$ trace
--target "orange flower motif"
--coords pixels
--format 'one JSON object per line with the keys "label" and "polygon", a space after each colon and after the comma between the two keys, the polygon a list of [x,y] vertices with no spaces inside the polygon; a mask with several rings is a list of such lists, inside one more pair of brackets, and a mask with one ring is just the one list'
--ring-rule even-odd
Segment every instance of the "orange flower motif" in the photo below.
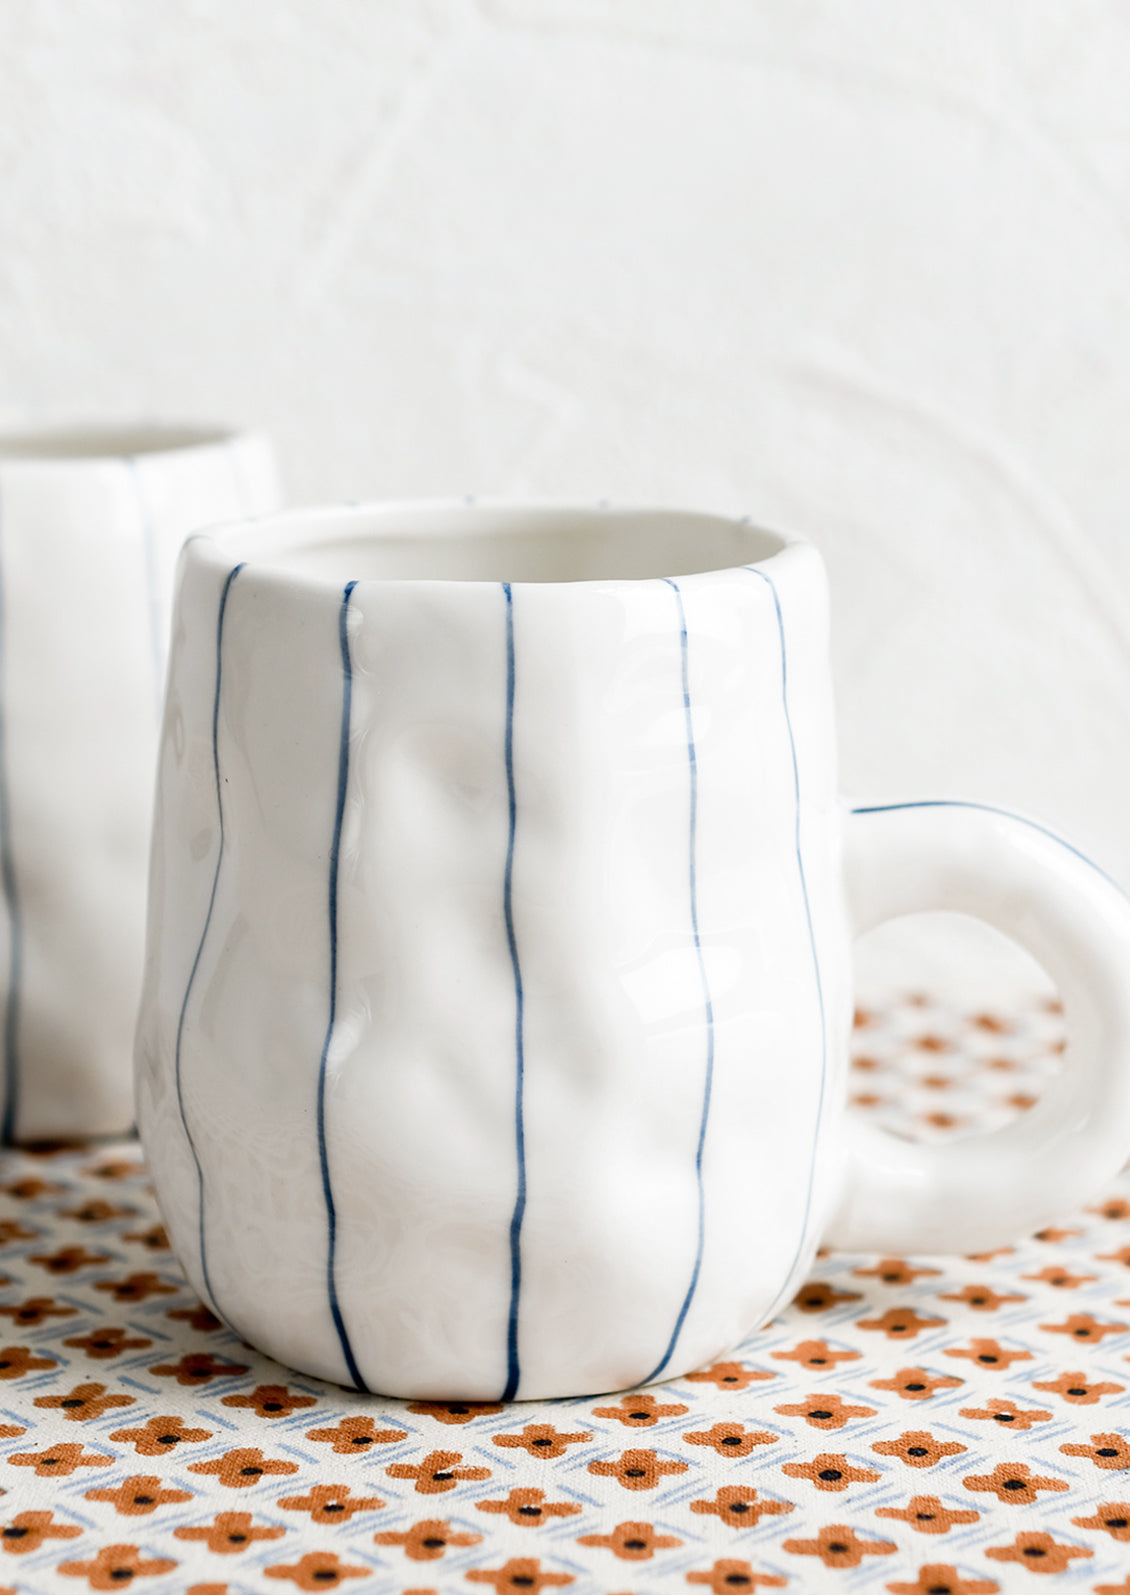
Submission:
{"label": "orange flower motif", "polygon": [[101,1327],[82,1336],[70,1337],[63,1342],[66,1346],[83,1350],[87,1357],[97,1360],[104,1360],[116,1357],[129,1349],[144,1349],[153,1343],[150,1338],[139,1336],[130,1336],[127,1330],[119,1327]]}
{"label": "orange flower motif", "polygon": [[270,1384],[257,1386],[250,1394],[229,1395],[221,1399],[222,1405],[253,1410],[259,1417],[269,1419],[289,1416],[293,1411],[316,1405],[316,1397],[292,1394],[285,1385]]}
{"label": "orange flower motif", "polygon": [[567,1585],[575,1581],[572,1576],[564,1573],[542,1572],[539,1558],[511,1558],[499,1569],[472,1569],[464,1575],[469,1581],[492,1584],[497,1595],[539,1595],[542,1590],[548,1587]]}
{"label": "orange flower motif", "polygon": [[484,1500],[475,1503],[478,1510],[489,1513],[505,1515],[513,1525],[521,1527],[541,1527],[548,1519],[575,1515],[581,1512],[581,1505],[570,1502],[552,1502],[547,1500],[544,1491],[538,1487],[512,1487],[505,1500]]}
{"label": "orange flower motif", "polygon": [[163,1225],[157,1223],[140,1232],[123,1233],[121,1238],[125,1241],[141,1244],[151,1251],[170,1250],[170,1245],[168,1237]]}
{"label": "orange flower motif", "polygon": [[719,1389],[741,1391],[747,1388],[750,1383],[775,1378],[776,1374],[772,1372],[748,1368],[735,1361],[715,1363],[710,1368],[684,1375],[686,1382],[707,1382],[715,1384]]}
{"label": "orange flower motif", "polygon": [[112,1294],[117,1302],[141,1302],[154,1295],[176,1294],[179,1287],[162,1280],[155,1272],[136,1272],[119,1281],[109,1280],[96,1282],[93,1289]]}
{"label": "orange flower motif", "polygon": [[192,1493],[165,1486],[156,1475],[139,1475],[128,1478],[115,1488],[92,1489],[85,1492],[85,1499],[110,1503],[120,1515],[150,1515],[162,1504],[181,1503],[193,1499]]}
{"label": "orange flower motif", "polygon": [[1085,1210],[1112,1221],[1120,1221],[1130,1217],[1130,1202],[1120,1197],[1113,1197],[1097,1205],[1090,1206]]}
{"label": "orange flower motif", "polygon": [[7,1317],[24,1327],[35,1327],[52,1317],[76,1316],[77,1309],[57,1305],[52,1297],[35,1296],[20,1304],[0,1307],[0,1316]]}
{"label": "orange flower motif", "polygon": [[960,1386],[964,1382],[959,1378],[932,1374],[920,1366],[901,1369],[890,1379],[880,1379],[869,1381],[872,1388],[892,1391],[907,1400],[929,1400],[940,1389]]}
{"label": "orange flower motif", "polygon": [[37,1239],[40,1233],[33,1229],[29,1229],[17,1222],[9,1221],[0,1221],[0,1247],[6,1245],[15,1240],[28,1239]]}
{"label": "orange flower motif", "polygon": [[939,1498],[927,1495],[911,1497],[905,1508],[877,1508],[875,1515],[904,1521],[917,1532],[931,1534],[946,1534],[954,1527],[977,1521],[981,1514],[973,1510],[958,1510],[946,1508]]}
{"label": "orange flower motif", "polygon": [[907,1285],[913,1283],[918,1277],[937,1276],[941,1272],[938,1268],[913,1266],[904,1259],[896,1257],[882,1258],[871,1267],[853,1269],[853,1277],[874,1278],[887,1285]]}
{"label": "orange flower motif", "polygon": [[86,1175],[109,1181],[117,1181],[144,1175],[146,1171],[141,1163],[122,1158],[111,1158],[81,1171]]}
{"label": "orange flower motif", "polygon": [[23,1511],[0,1528],[0,1544],[4,1552],[19,1555],[39,1550],[46,1539],[64,1539],[73,1538],[83,1533],[80,1527],[54,1523],[52,1510],[44,1511]]}
{"label": "orange flower motif", "polygon": [[1093,1553],[1088,1549],[1063,1542],[1056,1542],[1050,1534],[1040,1531],[1026,1531],[1017,1535],[1013,1544],[1006,1547],[987,1547],[983,1554],[996,1561],[1018,1563],[1037,1573],[1057,1573],[1065,1571],[1073,1558],[1090,1558]]}
{"label": "orange flower motif", "polygon": [[688,1470],[688,1464],[678,1461],[661,1460],[654,1450],[625,1450],[617,1461],[593,1461],[588,1464],[588,1471],[596,1475],[615,1478],[622,1487],[629,1490],[648,1490],[656,1488],[663,1476],[684,1473]]}
{"label": "orange flower motif", "polygon": [[685,1403],[660,1403],[650,1394],[623,1396],[617,1406],[603,1406],[592,1410],[594,1416],[618,1420],[626,1427],[652,1427],[663,1417],[684,1415],[689,1409]]}
{"label": "orange flower motif", "polygon": [[988,1371],[1006,1371],[1013,1361],[1032,1360],[1032,1353],[1027,1350],[1009,1350],[1003,1347],[994,1339],[973,1337],[968,1348],[947,1348],[946,1355],[953,1357],[966,1358]]}
{"label": "orange flower motif", "polygon": [[849,1291],[838,1291],[827,1281],[814,1281],[804,1285],[794,1298],[792,1305],[802,1312],[809,1313],[817,1313],[825,1311],[841,1302],[861,1299],[860,1293]]}
{"label": "orange flower motif", "polygon": [[765,1431],[747,1431],[741,1423],[727,1422],[717,1422],[709,1430],[684,1433],[683,1438],[685,1442],[696,1445],[710,1446],[721,1456],[746,1457],[757,1446],[777,1443],[779,1436]]}
{"label": "orange flower motif", "polygon": [[188,1470],[198,1474],[216,1476],[223,1485],[230,1488],[249,1488],[257,1485],[264,1475],[289,1475],[299,1471],[295,1463],[266,1459],[259,1448],[236,1448],[215,1458],[190,1464]]}
{"label": "orange flower motif", "polygon": [[894,1543],[886,1541],[871,1541],[860,1538],[848,1525],[836,1524],[823,1528],[815,1539],[790,1539],[783,1542],[783,1549],[792,1555],[817,1555],[828,1568],[853,1568],[859,1566],[865,1555],[891,1555],[898,1549]]}
{"label": "orange flower motif", "polygon": [[1075,1526],[1105,1531],[1116,1541],[1125,1543],[1130,1541],[1130,1502],[1104,1502],[1097,1506],[1093,1515],[1089,1517],[1076,1517],[1071,1520]]}
{"label": "orange flower motif", "polygon": [[0,1185],[1,1190],[21,1200],[33,1200],[40,1196],[62,1194],[65,1188],[57,1183],[45,1181],[37,1177],[26,1177],[10,1183]]}
{"label": "orange flower motif", "polygon": [[1130,1246],[1125,1246],[1110,1253],[1104,1254],[1096,1254],[1096,1260],[1108,1260],[1130,1269]]}
{"label": "orange flower motif", "polygon": [[1094,1586],[1094,1595],[1130,1595],[1130,1573],[1119,1585],[1108,1584],[1102,1584]]}
{"label": "orange flower motif", "polygon": [[851,1350],[835,1350],[829,1347],[824,1340],[805,1340],[789,1351],[779,1351],[771,1354],[776,1360],[790,1360],[811,1369],[833,1368],[837,1363],[860,1359],[861,1353]]}
{"label": "orange flower motif", "polygon": [[141,1577],[153,1576],[170,1571],[178,1564],[169,1558],[144,1558],[135,1545],[117,1544],[104,1547],[91,1561],[70,1561],[59,1564],[58,1572],[66,1576],[84,1577],[93,1591],[112,1591],[132,1586],[134,1580]]}
{"label": "orange flower motif", "polygon": [[179,1385],[187,1387],[204,1386],[216,1378],[233,1377],[247,1372],[247,1367],[236,1363],[219,1361],[209,1353],[184,1354],[177,1363],[156,1365],[150,1368],[149,1372],[159,1377],[174,1377]]}
{"label": "orange flower motif", "polygon": [[912,1583],[901,1581],[888,1582],[885,1587],[893,1595],[991,1595],[1000,1588],[996,1581],[977,1578],[964,1579],[951,1564],[930,1564],[921,1568],[917,1579]]}
{"label": "orange flower motif", "polygon": [[1068,1483],[1063,1479],[1033,1475],[1027,1464],[1005,1462],[997,1465],[991,1474],[980,1476],[968,1476],[962,1482],[968,1490],[991,1492],[1004,1504],[1028,1505],[1036,1501],[1041,1490],[1065,1492],[1069,1489]]}
{"label": "orange flower motif", "polygon": [[713,1500],[699,1499],[690,1501],[690,1511],[695,1514],[716,1516],[720,1521],[735,1529],[753,1528],[763,1516],[786,1514],[795,1509],[792,1503],[780,1500],[760,1498],[756,1489],[746,1485],[719,1487]]}
{"label": "orange flower motif", "polygon": [[14,1379],[22,1377],[28,1372],[55,1366],[55,1359],[38,1357],[27,1347],[7,1347],[0,1350],[0,1379]]}
{"label": "orange flower motif", "polygon": [[217,1514],[212,1524],[199,1527],[179,1527],[173,1530],[174,1537],[187,1541],[201,1541],[215,1554],[236,1554],[245,1551],[257,1541],[281,1538],[287,1531],[281,1527],[254,1527],[251,1514],[244,1512],[223,1512]]}
{"label": "orange flower motif", "polygon": [[108,1254],[97,1254],[89,1252],[81,1245],[62,1248],[48,1254],[36,1254],[29,1257],[28,1261],[55,1275],[66,1275],[88,1266],[107,1263],[111,1260]]}
{"label": "orange flower motif", "polygon": [[915,1338],[923,1329],[944,1325],[947,1321],[939,1316],[920,1316],[911,1308],[889,1308],[878,1319],[857,1320],[857,1327],[861,1329],[879,1331],[891,1340]]}
{"label": "orange flower motif", "polygon": [[115,1218],[133,1217],[135,1210],[130,1206],[117,1206],[100,1199],[91,1199],[75,1209],[60,1209],[59,1216],[73,1219],[85,1223],[103,1223]]}
{"label": "orange flower motif", "polygon": [[449,1547],[461,1548],[481,1543],[483,1536],[477,1534],[453,1531],[448,1520],[422,1520],[403,1532],[391,1531],[379,1532],[373,1537],[376,1544],[403,1547],[406,1557],[415,1561],[426,1561],[440,1559]]}
{"label": "orange flower motif", "polygon": [[715,1562],[709,1571],[692,1571],[685,1576],[688,1583],[707,1585],[714,1595],[734,1595],[760,1587],[784,1587],[788,1580],[778,1575],[755,1573],[750,1562],[736,1559],[720,1559]]}
{"label": "orange flower motif", "polygon": [[186,1427],[182,1418],[174,1414],[150,1418],[142,1428],[118,1429],[109,1435],[110,1440],[132,1443],[138,1455],[153,1456],[168,1454],[179,1444],[202,1442],[212,1437],[212,1431]]}
{"label": "orange flower motif", "polygon": [[777,1405],[773,1410],[780,1415],[802,1417],[810,1427],[826,1430],[839,1430],[853,1417],[873,1416],[876,1409],[847,1404],[840,1397],[832,1395],[812,1394],[801,1403]]}
{"label": "orange flower motif", "polygon": [[1082,1235],[1083,1231],[1077,1228],[1065,1228],[1053,1226],[1049,1226],[1034,1233],[1033,1238],[1043,1243],[1054,1244],[1060,1244],[1065,1241]]}
{"label": "orange flower motif", "polygon": [[649,1561],[658,1549],[677,1548],[684,1542],[676,1537],[659,1533],[649,1523],[632,1521],[619,1524],[609,1535],[591,1534],[578,1537],[578,1544],[609,1549],[619,1559],[631,1561]]}
{"label": "orange flower motif", "polygon": [[822,1453],[808,1463],[792,1463],[783,1465],[782,1471],[789,1476],[808,1479],[818,1490],[840,1492],[857,1482],[874,1482],[882,1476],[879,1472],[866,1468],[859,1469],[852,1466],[844,1455]]}
{"label": "orange flower motif", "polygon": [[985,1312],[996,1311],[1005,1303],[1027,1300],[1025,1296],[1015,1293],[999,1293],[986,1285],[968,1284],[959,1291],[939,1294],[941,1300],[959,1302],[976,1310]]}
{"label": "orange flower motif", "polygon": [[432,1451],[418,1465],[404,1464],[394,1464],[386,1467],[386,1473],[393,1477],[415,1480],[415,1493],[444,1493],[453,1489],[463,1480],[477,1480],[490,1477],[490,1470],[482,1467],[461,1467],[462,1453],[447,1451]]}
{"label": "orange flower motif", "polygon": [[565,1455],[569,1445],[590,1441],[593,1437],[590,1432],[559,1433],[552,1424],[537,1423],[526,1425],[520,1434],[508,1433],[492,1436],[493,1444],[503,1448],[519,1448],[524,1450],[532,1457],[555,1459]]}
{"label": "orange flower motif", "polygon": [[878,1453],[897,1457],[909,1466],[924,1468],[933,1467],[947,1456],[963,1453],[967,1448],[959,1443],[938,1441],[926,1431],[907,1431],[893,1441],[880,1441],[873,1444],[872,1449]]}
{"label": "orange flower motif", "polygon": [[959,1415],[970,1419],[994,1421],[1003,1428],[1026,1431],[1036,1424],[1050,1420],[1052,1413],[1043,1409],[1021,1409],[1010,1400],[993,1398],[988,1400],[984,1407],[959,1409]]}
{"label": "orange flower motif", "polygon": [[1037,1272],[1021,1275],[1023,1279],[1047,1284],[1060,1289],[1074,1289],[1085,1283],[1093,1282],[1098,1276],[1087,1274],[1072,1274],[1061,1266],[1049,1265]]}
{"label": "orange flower motif", "polygon": [[[1013,1246],[1002,1246],[974,1254],[966,1254],[968,1260],[987,1263],[999,1256],[1010,1255],[1014,1252]],[[1036,1239],[1042,1238],[1042,1232],[1037,1232]],[[1064,1232],[1068,1233],[1080,1233],[1078,1232]]]}
{"label": "orange flower motif", "polygon": [[1033,1381],[1033,1388],[1053,1392],[1072,1404],[1087,1405],[1097,1403],[1103,1395],[1120,1393],[1125,1387],[1113,1382],[1092,1382],[1080,1371],[1062,1373],[1055,1381]]}
{"label": "orange flower motif", "polygon": [[320,1484],[311,1486],[305,1495],[282,1498],[276,1504],[283,1509],[309,1512],[312,1522],[323,1523],[348,1523],[356,1513],[378,1510],[384,1507],[384,1501],[377,1496],[353,1497],[349,1485]]}
{"label": "orange flower motif", "polygon": [[1110,1433],[1091,1435],[1091,1445],[1064,1444],[1059,1447],[1061,1453],[1088,1458],[1099,1468],[1114,1470],[1130,1469],[1130,1448],[1121,1435]]}
{"label": "orange flower motif", "polygon": [[185,1321],[193,1328],[202,1332],[214,1331],[223,1327],[221,1322],[210,1309],[201,1303],[194,1306],[167,1310],[166,1315],[169,1319]]}
{"label": "orange flower motif", "polygon": [[415,1414],[430,1416],[447,1425],[462,1425],[472,1422],[476,1417],[490,1415],[504,1410],[503,1404],[495,1402],[463,1402],[417,1401],[409,1404],[407,1410]]}
{"label": "orange flower motif", "polygon": [[59,1409],[64,1417],[70,1421],[79,1422],[88,1421],[100,1416],[109,1409],[135,1404],[135,1398],[122,1395],[105,1395],[106,1386],[100,1383],[84,1383],[76,1386],[67,1394],[36,1398],[33,1403],[36,1407],[46,1409]]}
{"label": "orange flower motif", "polygon": [[371,1417],[342,1418],[335,1426],[307,1431],[305,1437],[318,1443],[330,1443],[336,1455],[355,1455],[366,1454],[373,1446],[397,1443],[407,1437],[406,1432],[398,1429],[378,1429]]}
{"label": "orange flower motif", "polygon": [[1067,1334],[1082,1342],[1101,1342],[1105,1335],[1123,1333],[1129,1326],[1120,1322],[1100,1322],[1088,1313],[1070,1314],[1063,1324],[1042,1324],[1038,1327],[1047,1332]]}
{"label": "orange flower motif", "polygon": [[86,1453],[82,1445],[77,1442],[50,1446],[38,1452],[10,1455],[6,1460],[11,1465],[32,1467],[37,1477],[66,1477],[78,1467],[90,1467],[99,1468],[112,1465],[114,1457],[96,1453]]}
{"label": "orange flower motif", "polygon": [[344,1564],[336,1553],[314,1551],[302,1556],[296,1564],[273,1564],[262,1569],[266,1576],[276,1579],[292,1581],[302,1591],[334,1590],[346,1579],[373,1575],[373,1567]]}

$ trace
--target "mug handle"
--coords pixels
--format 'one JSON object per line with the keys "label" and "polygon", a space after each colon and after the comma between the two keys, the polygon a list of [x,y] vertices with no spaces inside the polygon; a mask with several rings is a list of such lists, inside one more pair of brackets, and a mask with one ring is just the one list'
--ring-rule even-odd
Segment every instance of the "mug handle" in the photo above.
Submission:
{"label": "mug handle", "polygon": [[1022,1118],[996,1131],[941,1146],[905,1141],[849,1113],[843,1190],[825,1239],[838,1248],[889,1253],[926,1252],[975,1253],[1000,1248],[1074,1210],[1120,1170],[1130,1152],[1130,902],[1113,881],[1075,849],[1033,822],[981,804],[937,801],[854,809],[845,827],[845,868],[849,911],[856,936],[889,919],[926,910],[952,910],[979,917],[1022,945],[1041,963],[1058,986],[1067,1018],[1069,1039],[1062,1072]]}

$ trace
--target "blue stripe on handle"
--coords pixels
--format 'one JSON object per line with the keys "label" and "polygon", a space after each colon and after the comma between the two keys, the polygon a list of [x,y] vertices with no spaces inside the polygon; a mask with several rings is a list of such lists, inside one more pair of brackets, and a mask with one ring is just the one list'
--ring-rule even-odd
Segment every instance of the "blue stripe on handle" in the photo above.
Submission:
{"label": "blue stripe on handle", "polygon": [[689,847],[689,885],[691,922],[702,987],[706,1027],[706,1062],[701,1115],[695,1161],[698,1206],[696,1253],[690,1281],[667,1346],[661,1360],[642,1382],[648,1384],[659,1377],[672,1356],[696,1290],[700,1273],[704,1246],[705,1200],[702,1173],[703,1154],[711,1103],[715,1047],[713,1006],[699,931],[697,896],[697,832],[698,772],[689,684],[689,654],[687,629],[682,596],[677,583],[669,578],[663,578],[675,593],[680,631],[682,686],[690,777]]}
{"label": "blue stripe on handle", "polygon": [[339,609],[338,624],[342,674],[342,702],[336,804],[329,874],[329,943],[330,947],[329,1014],[319,1065],[317,1111],[317,1130],[322,1184],[328,1222],[327,1287],[331,1315],[351,1380],[359,1390],[368,1393],[357,1364],[343,1317],[337,1293],[335,1272],[336,1252],[336,1212],[329,1170],[325,1120],[325,1103],[327,1060],[336,1018],[338,947],[338,888],[340,848],[349,770],[349,741],[351,717],[352,667],[347,624],[348,607],[356,582],[351,580],[345,587]]}
{"label": "blue stripe on handle", "polygon": [[507,1331],[507,1380],[502,1395],[504,1402],[514,1398],[520,1379],[518,1331],[521,1278],[521,1232],[526,1202],[526,1180],[524,1118],[524,993],[513,918],[512,883],[516,828],[516,801],[513,758],[513,732],[515,689],[515,656],[512,591],[510,583],[502,583],[505,598],[507,672],[506,689],[505,762],[507,782],[509,823],[503,894],[504,916],[515,990],[515,1043],[516,1059],[515,1130],[517,1173],[517,1194],[510,1226],[511,1287]]}
{"label": "blue stripe on handle", "polygon": [[220,1312],[210,1280],[206,1251],[204,1182],[201,1163],[185,1110],[182,1082],[182,1045],[187,1010],[213,915],[225,844],[225,835],[221,777],[218,754],[218,729],[222,684],[222,649],[225,617],[231,586],[244,566],[242,562],[233,568],[226,577],[219,602],[216,635],[216,665],[212,727],[212,748],[219,834],[219,843],[212,886],[204,924],[189,976],[180,1012],[176,1034],[174,1068],[177,1099],[182,1125],[195,1163],[198,1187],[199,1239],[201,1269],[206,1292],[216,1310]]}
{"label": "blue stripe on handle", "polygon": [[7,771],[7,741],[3,699],[8,679],[7,663],[2,651],[6,641],[3,563],[0,559],[0,880],[9,927],[9,948],[7,994],[3,1039],[4,1108],[0,1126],[0,1142],[10,1143],[14,1137],[19,1101],[20,1074],[19,1055],[19,1026],[22,973],[22,921],[12,842],[10,798]]}
{"label": "blue stripe on handle", "polygon": [[781,699],[790,752],[793,778],[795,814],[794,827],[794,844],[799,880],[812,959],[821,1031],[821,1069],[814,1138],[813,1154],[809,1161],[809,1172],[804,1211],[794,1256],[789,1265],[782,1291],[764,1318],[767,1323],[777,1312],[802,1253],[810,1219],[817,1149],[825,1099],[827,1068],[827,1024],[821,975],[801,845],[801,802],[798,758],[788,699],[788,673],[787,650],[782,611],[776,586],[766,572],[754,566],[742,567],[766,584],[772,597],[778,634],[781,664]]}

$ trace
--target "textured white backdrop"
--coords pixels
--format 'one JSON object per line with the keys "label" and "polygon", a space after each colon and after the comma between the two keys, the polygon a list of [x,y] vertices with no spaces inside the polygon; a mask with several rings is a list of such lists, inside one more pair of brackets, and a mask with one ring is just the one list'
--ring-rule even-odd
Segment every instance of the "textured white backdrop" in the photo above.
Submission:
{"label": "textured white backdrop", "polygon": [[299,499],[476,492],[664,501],[745,513],[813,537],[831,566],[844,786],[858,795],[972,795],[1047,817],[1130,885],[1130,444],[1130,12],[1116,0],[852,0],[122,0],[4,0],[0,19],[0,421],[10,424],[93,416],[218,417],[265,424],[279,442],[288,490]]}

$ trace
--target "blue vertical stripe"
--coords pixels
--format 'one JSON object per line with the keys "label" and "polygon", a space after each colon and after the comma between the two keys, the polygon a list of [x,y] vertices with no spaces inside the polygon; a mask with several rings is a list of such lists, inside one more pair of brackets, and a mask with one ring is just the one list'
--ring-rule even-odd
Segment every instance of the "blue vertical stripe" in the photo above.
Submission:
{"label": "blue vertical stripe", "polygon": [[781,699],[790,752],[794,794],[794,846],[800,887],[811,953],[820,1024],[821,1046],[821,1068],[813,1149],[809,1162],[809,1174],[803,1216],[795,1252],[781,1293],[766,1316],[766,1323],[773,1318],[789,1288],[792,1274],[800,1260],[805,1243],[810,1219],[817,1150],[824,1106],[827,1070],[827,1024],[819,961],[801,845],[801,800],[797,752],[788,699],[788,671],[787,648],[781,607],[776,586],[766,572],[754,566],[742,567],[766,584],[772,597],[778,634],[781,665]]}
{"label": "blue vertical stripe", "polygon": [[340,1306],[336,1285],[336,1212],[329,1170],[325,1117],[327,1063],[336,1017],[338,950],[338,886],[341,838],[349,773],[349,747],[352,689],[352,666],[347,623],[349,602],[357,582],[351,581],[345,587],[339,609],[338,624],[342,674],[342,700],[336,804],[329,873],[329,1016],[319,1064],[317,1110],[317,1129],[321,1174],[328,1226],[327,1269],[327,1289],[331,1313],[343,1356],[352,1382],[361,1391],[367,1391],[355,1358]]}
{"label": "blue vertical stripe", "polygon": [[515,990],[515,1044],[516,1060],[515,1127],[517,1173],[517,1194],[510,1227],[511,1288],[507,1332],[507,1380],[501,1399],[508,1401],[515,1397],[520,1377],[518,1333],[521,1280],[521,1232],[526,1202],[526,1177],[524,1123],[524,993],[513,918],[512,884],[517,815],[513,759],[513,734],[515,687],[515,657],[512,591],[510,583],[502,583],[506,606],[506,695],[505,762],[508,798],[509,822],[503,893],[504,916]]}
{"label": "blue vertical stripe", "polygon": [[697,1234],[694,1264],[689,1284],[664,1354],[658,1363],[642,1382],[648,1383],[658,1378],[667,1365],[674,1351],[698,1284],[704,1247],[705,1201],[702,1173],[703,1154],[711,1104],[715,1047],[713,1006],[699,931],[697,896],[697,833],[698,771],[689,683],[689,651],[685,612],[681,593],[676,581],[664,578],[675,594],[680,632],[682,686],[690,781],[689,824],[689,891],[691,924],[703,995],[706,1035],[706,1056],[702,1106],[695,1161],[697,1189]]}
{"label": "blue vertical stripe", "polygon": [[221,701],[224,624],[230,589],[244,566],[241,562],[229,572],[224,583],[218,608],[216,636],[216,665],[212,724],[212,749],[219,836],[218,850],[210,896],[204,924],[190,972],[180,1012],[176,1034],[174,1067],[177,1099],[182,1124],[194,1161],[197,1175],[199,1220],[198,1227],[200,1258],[204,1286],[213,1306],[219,1311],[209,1274],[206,1249],[204,1180],[199,1156],[185,1111],[182,1080],[182,1045],[187,1011],[213,915],[225,846],[224,815],[218,749],[218,725]]}
{"label": "blue vertical stripe", "polygon": [[[0,880],[9,927],[8,975],[3,1040],[4,1107],[0,1127],[0,1142],[9,1143],[14,1137],[19,1104],[19,1026],[22,973],[22,924],[12,842],[10,798],[7,767],[7,731],[4,699],[8,680],[5,615],[6,588],[4,583],[3,560],[0,556]],[[0,503],[0,528],[2,524],[2,507]]]}

